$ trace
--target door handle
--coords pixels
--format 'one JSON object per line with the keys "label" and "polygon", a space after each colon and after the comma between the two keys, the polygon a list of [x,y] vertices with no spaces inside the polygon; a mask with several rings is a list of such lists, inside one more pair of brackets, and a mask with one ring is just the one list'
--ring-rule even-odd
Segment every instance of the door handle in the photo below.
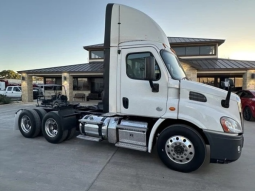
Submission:
{"label": "door handle", "polygon": [[129,105],[129,99],[125,97],[122,98],[123,106],[125,109],[128,109]]}

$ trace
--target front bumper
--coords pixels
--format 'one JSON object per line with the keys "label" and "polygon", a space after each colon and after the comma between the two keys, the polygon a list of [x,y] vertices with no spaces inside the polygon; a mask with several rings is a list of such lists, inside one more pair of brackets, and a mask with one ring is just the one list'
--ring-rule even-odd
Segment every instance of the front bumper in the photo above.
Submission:
{"label": "front bumper", "polygon": [[243,135],[227,135],[223,133],[219,133],[208,131],[204,131],[205,134],[209,142],[210,146],[210,162],[213,163],[227,163],[235,161],[240,157],[243,145],[244,139]]}

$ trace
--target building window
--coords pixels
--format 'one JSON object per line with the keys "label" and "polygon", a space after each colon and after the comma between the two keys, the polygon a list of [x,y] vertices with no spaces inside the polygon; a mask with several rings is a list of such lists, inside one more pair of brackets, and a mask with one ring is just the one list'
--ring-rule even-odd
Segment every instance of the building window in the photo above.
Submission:
{"label": "building window", "polygon": [[[153,56],[152,54],[148,52],[143,52],[145,53],[136,53],[130,54],[127,56],[126,63],[126,73],[128,77],[133,79],[144,80],[145,78],[145,66],[146,58]],[[159,67],[156,61],[155,68],[155,79],[158,80],[159,80],[161,75]]]}
{"label": "building window", "polygon": [[105,89],[104,88],[103,78],[92,78],[90,79],[91,83],[91,93],[103,93],[101,92]]}
{"label": "building window", "polygon": [[217,76],[215,77],[198,77],[197,80],[198,82],[213,86],[220,88],[224,88],[222,87],[221,86],[221,81],[225,81],[226,78],[234,80],[233,81],[235,86],[233,86],[235,87],[231,90],[236,91],[242,90],[243,80],[243,78],[241,77],[233,77],[221,76]]}
{"label": "building window", "polygon": [[88,91],[90,90],[89,85],[88,79],[86,78],[73,78],[73,90]]}
{"label": "building window", "polygon": [[45,84],[55,84],[56,82],[56,78],[45,78]]}
{"label": "building window", "polygon": [[199,54],[202,55],[215,55],[215,46],[200,46],[199,49],[200,49],[199,52],[200,50]]}
{"label": "building window", "polygon": [[193,47],[186,47],[186,54],[184,55],[199,55],[200,53],[199,52],[199,48],[201,47],[195,47],[197,46]]}
{"label": "building window", "polygon": [[243,85],[243,78],[239,77],[236,77],[234,83],[235,83],[235,87],[242,87]]}
{"label": "building window", "polygon": [[[45,84],[53,84],[62,85],[62,81],[61,77],[51,78],[47,78],[46,76],[45,80]],[[52,86],[48,86],[50,87],[45,87],[45,90],[52,90],[55,88]],[[56,90],[62,90],[62,86],[57,86],[59,87],[55,87]]]}
{"label": "building window", "polygon": [[212,45],[213,46],[195,46],[179,47],[172,47],[178,56],[201,56],[216,55],[216,46]]}
{"label": "building window", "polygon": [[102,50],[103,51],[99,50],[101,51],[95,50],[91,50],[90,53],[90,59],[104,59],[104,51]]}
{"label": "building window", "polygon": [[185,55],[186,48],[184,47],[177,47],[173,48],[177,55]]}

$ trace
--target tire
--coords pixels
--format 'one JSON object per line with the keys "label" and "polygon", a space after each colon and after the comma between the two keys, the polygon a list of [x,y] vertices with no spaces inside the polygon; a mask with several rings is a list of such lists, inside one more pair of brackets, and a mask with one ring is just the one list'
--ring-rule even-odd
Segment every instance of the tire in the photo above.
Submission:
{"label": "tire", "polygon": [[[41,108],[35,108],[34,110],[36,111],[40,118],[40,123],[42,124],[43,117],[44,117],[47,112],[43,109]],[[43,135],[42,134],[41,127],[40,130],[39,136]]]}
{"label": "tire", "polygon": [[202,138],[197,131],[186,125],[180,124],[172,125],[161,132],[158,138],[157,145],[157,150],[159,157],[164,164],[169,168],[176,171],[185,172],[185,173],[194,171],[198,169],[203,163],[205,159],[206,153],[206,146]]}
{"label": "tire", "polygon": [[29,138],[33,138],[39,135],[41,127],[40,118],[36,111],[32,110],[25,109],[20,113],[18,121],[18,126],[21,133],[24,137]]}
{"label": "tire", "polygon": [[35,108],[34,110],[36,111],[40,118],[40,119],[42,123],[43,118],[47,112],[43,109],[41,108]]}
{"label": "tire", "polygon": [[244,108],[243,115],[244,119],[248,121],[250,121],[254,119],[252,115],[251,109],[247,106]]}
{"label": "tire", "polygon": [[68,130],[63,130],[62,127],[61,117],[55,112],[54,111],[47,113],[44,117],[42,123],[42,133],[46,140],[51,143],[55,143],[54,144],[63,142],[67,137],[68,133]]}
{"label": "tire", "polygon": [[73,129],[68,130],[68,134],[67,135],[66,140],[69,140],[75,137],[77,130],[76,132],[76,128],[71,128]]}

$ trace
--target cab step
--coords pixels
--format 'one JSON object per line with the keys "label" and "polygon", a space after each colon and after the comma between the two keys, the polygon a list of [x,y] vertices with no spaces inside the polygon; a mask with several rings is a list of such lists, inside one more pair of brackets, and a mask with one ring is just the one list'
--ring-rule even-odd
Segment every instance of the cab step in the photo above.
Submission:
{"label": "cab step", "polygon": [[78,135],[77,138],[85,140],[98,142],[102,141],[102,138],[98,137],[94,137],[81,135]]}
{"label": "cab step", "polygon": [[143,146],[137,145],[126,143],[119,142],[114,145],[117,147],[126,148],[135,150],[142,151],[146,152],[147,151],[147,147]]}

